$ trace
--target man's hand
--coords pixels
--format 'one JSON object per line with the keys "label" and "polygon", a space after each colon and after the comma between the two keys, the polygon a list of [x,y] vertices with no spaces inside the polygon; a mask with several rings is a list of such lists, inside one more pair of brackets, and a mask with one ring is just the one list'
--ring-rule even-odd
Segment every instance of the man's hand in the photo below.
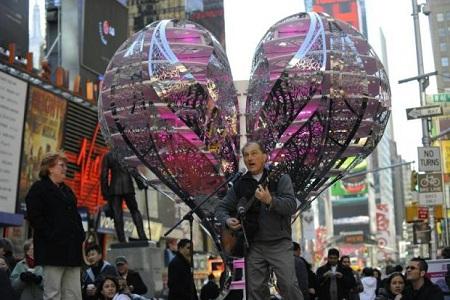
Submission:
{"label": "man's hand", "polygon": [[333,273],[331,270],[326,272],[322,275],[325,277],[330,277],[334,274]]}
{"label": "man's hand", "polygon": [[342,278],[343,276],[344,275],[340,272],[336,272],[335,274],[337,278]]}
{"label": "man's hand", "polygon": [[96,288],[94,284],[89,284],[86,289],[86,294],[89,296],[94,296],[96,293]]}
{"label": "man's hand", "polygon": [[226,223],[229,228],[233,230],[239,230],[241,227],[240,221],[236,218],[231,217],[226,220]]}
{"label": "man's hand", "polygon": [[255,192],[255,197],[261,202],[267,205],[270,205],[272,202],[272,197],[268,189],[268,187],[263,187],[262,185],[258,185],[258,186]]}

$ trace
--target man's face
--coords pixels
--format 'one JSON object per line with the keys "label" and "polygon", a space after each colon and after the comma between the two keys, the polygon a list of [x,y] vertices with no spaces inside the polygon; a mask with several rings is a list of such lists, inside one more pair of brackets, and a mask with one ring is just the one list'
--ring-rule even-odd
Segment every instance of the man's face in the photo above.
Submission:
{"label": "man's face", "polygon": [[351,267],[350,259],[346,257],[343,259],[342,260],[342,265],[346,267]]}
{"label": "man's face", "polygon": [[190,242],[183,247],[179,248],[178,250],[183,257],[184,257],[188,260],[190,260],[191,256],[192,245]]}
{"label": "man's face", "polygon": [[4,259],[2,258],[0,258],[0,269],[4,270],[8,270],[8,265]]}
{"label": "man's face", "polygon": [[339,257],[335,255],[329,255],[328,258],[328,263],[333,266],[337,265],[338,261],[339,261]]}
{"label": "man's face", "polygon": [[425,275],[425,271],[421,271],[420,268],[419,262],[415,261],[410,261],[408,264],[407,268],[406,266],[406,272],[407,280],[413,281],[417,281],[418,280]]}
{"label": "man's face", "polygon": [[252,175],[256,175],[262,173],[264,169],[264,165],[267,159],[267,155],[262,152],[258,144],[254,143],[250,143],[243,149],[244,162],[248,170]]}
{"label": "man's face", "polygon": [[96,250],[92,250],[87,253],[87,259],[90,265],[94,265],[99,262],[102,258],[102,254],[98,253]]}
{"label": "man's face", "polygon": [[118,274],[122,274],[127,273],[128,269],[128,264],[126,263],[118,263],[120,264],[116,264],[117,270],[120,273]]}

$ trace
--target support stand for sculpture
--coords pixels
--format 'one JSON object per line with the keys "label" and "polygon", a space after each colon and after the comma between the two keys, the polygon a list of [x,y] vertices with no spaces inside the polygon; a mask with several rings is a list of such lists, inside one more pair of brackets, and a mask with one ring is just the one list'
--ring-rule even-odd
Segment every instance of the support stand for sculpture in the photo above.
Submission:
{"label": "support stand for sculpture", "polygon": [[[193,214],[197,212],[205,203],[221,189],[230,182],[237,179],[233,176],[230,176],[229,178],[220,185],[201,202],[187,213],[174,225],[166,232],[164,234],[165,238],[167,236],[185,220],[189,221],[189,236],[193,247]],[[190,253],[191,257],[191,272],[192,278],[194,278],[193,261],[193,248]],[[184,200],[185,204],[187,202],[193,201],[192,197],[189,201]]]}

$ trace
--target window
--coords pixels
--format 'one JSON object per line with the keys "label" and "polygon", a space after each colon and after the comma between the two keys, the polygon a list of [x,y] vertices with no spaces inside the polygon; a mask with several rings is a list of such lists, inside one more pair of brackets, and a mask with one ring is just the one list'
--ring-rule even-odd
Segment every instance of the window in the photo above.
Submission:
{"label": "window", "polygon": [[325,12],[331,16],[333,15],[333,4],[332,4],[326,3],[328,4],[323,4],[322,6],[324,10],[324,12]]}
{"label": "window", "polygon": [[442,57],[441,60],[441,66],[443,67],[447,67],[449,66],[448,61],[448,57]]}
{"label": "window", "polygon": [[436,15],[436,19],[439,23],[440,22],[444,21],[444,14],[442,13],[437,13]]}
{"label": "window", "polygon": [[442,52],[446,52],[447,50],[447,45],[444,41],[444,43],[440,43],[440,51]]}
{"label": "window", "polygon": [[450,73],[443,73],[442,77],[444,82],[450,82]]}
{"label": "window", "polygon": [[351,11],[350,2],[342,2],[340,3],[339,4],[339,8],[341,13],[349,13]]}
{"label": "window", "polygon": [[440,37],[444,37],[446,36],[446,32],[445,28],[439,28],[438,30],[438,34]]}
{"label": "window", "polygon": [[450,21],[450,12],[447,12],[446,15],[446,20],[449,21]]}

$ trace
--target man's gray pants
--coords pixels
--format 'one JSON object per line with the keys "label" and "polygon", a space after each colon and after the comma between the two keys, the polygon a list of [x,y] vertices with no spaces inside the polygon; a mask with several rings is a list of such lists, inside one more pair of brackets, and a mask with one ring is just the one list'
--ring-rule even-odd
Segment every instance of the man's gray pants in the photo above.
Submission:
{"label": "man's gray pants", "polygon": [[277,284],[280,293],[284,300],[303,300],[303,296],[298,285],[296,277],[292,241],[283,238],[283,240],[268,242],[253,242],[246,257],[246,273],[248,296],[248,300],[269,300],[270,296],[268,284],[269,276],[269,266],[273,269],[277,279]]}

